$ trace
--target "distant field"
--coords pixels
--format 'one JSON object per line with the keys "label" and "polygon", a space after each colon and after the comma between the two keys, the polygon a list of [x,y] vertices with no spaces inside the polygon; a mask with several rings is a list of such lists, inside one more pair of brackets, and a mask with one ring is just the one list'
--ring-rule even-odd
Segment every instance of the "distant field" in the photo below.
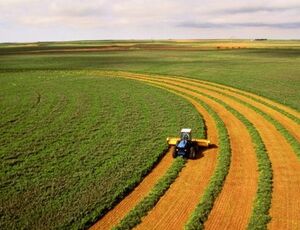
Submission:
{"label": "distant field", "polygon": [[[101,69],[133,71],[143,73],[153,73],[183,76],[211,81],[235,87],[261,95],[300,110],[299,100],[300,82],[300,41],[236,41],[236,43],[227,40],[223,41],[215,40],[210,41],[206,40],[200,42],[194,41],[185,42],[165,41],[145,42],[129,41],[125,42],[117,41],[82,42],[58,43],[38,43],[25,46],[13,44],[0,46],[0,72],[36,70],[64,70]],[[242,43],[250,49],[230,49]],[[217,49],[221,45],[228,46],[228,49]],[[5,55],[9,53],[21,53],[24,55]],[[38,52],[41,54],[33,54],[29,52]],[[197,51],[194,47],[201,47]],[[94,52],[87,52],[90,48]],[[79,51],[84,46],[85,50]]]}
{"label": "distant field", "polygon": [[[184,225],[189,219],[189,226],[226,226],[228,221],[238,228],[255,227],[265,228],[272,218],[271,228],[278,226],[300,226],[297,216],[299,210],[291,208],[291,203],[296,202],[299,185],[300,128],[300,41],[200,40],[130,41],[85,41],[0,44],[0,155],[1,159],[0,210],[0,229],[26,228],[41,229],[71,228],[80,229],[89,227],[111,210],[116,219],[97,223],[101,230],[115,225],[131,210],[133,214],[124,221],[124,226],[173,228]],[[205,129],[214,146],[198,159],[186,161],[172,171],[170,153],[164,154],[166,150],[165,137],[177,135],[181,127],[192,127],[196,136],[204,137]],[[156,216],[164,210],[166,217],[156,221]],[[142,199],[151,190],[151,203]],[[224,210],[231,214],[226,218],[220,218]],[[142,182],[143,178],[152,182],[152,187]],[[178,214],[177,222],[167,221]],[[163,176],[169,167],[171,176]],[[152,210],[148,216],[144,206]],[[126,204],[127,199],[138,203]],[[131,197],[125,196],[135,188]],[[123,205],[130,210],[122,212]],[[242,194],[245,200],[237,201]],[[138,225],[144,214],[146,218]],[[161,177],[159,185],[154,184]]]}

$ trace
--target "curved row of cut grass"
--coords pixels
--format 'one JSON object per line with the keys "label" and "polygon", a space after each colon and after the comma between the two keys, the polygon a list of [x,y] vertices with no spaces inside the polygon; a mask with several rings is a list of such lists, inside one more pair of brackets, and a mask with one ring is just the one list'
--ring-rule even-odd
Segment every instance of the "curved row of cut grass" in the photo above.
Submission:
{"label": "curved row of cut grass", "polygon": [[214,202],[220,192],[221,192],[224,182],[229,171],[231,158],[231,151],[229,138],[227,129],[224,123],[217,113],[207,104],[197,98],[193,97],[211,116],[213,119],[215,121],[218,133],[218,146],[219,150],[218,155],[216,167],[208,185],[204,192],[200,202],[197,206],[195,210],[192,214],[187,223],[185,227],[187,229],[204,229],[204,223],[207,219],[210,212],[213,207]]}
{"label": "curved row of cut grass", "polygon": [[[234,100],[241,104],[246,106],[262,116],[272,124],[273,124],[278,131],[282,134],[291,146],[298,158],[300,159],[300,144],[298,140],[279,122],[271,116],[264,112],[260,109],[247,102],[243,101],[243,100],[228,94],[202,86],[204,88],[207,90],[215,92],[221,95],[225,96]],[[208,95],[203,93],[195,90],[192,91],[197,92],[207,96],[210,96]]]}
{"label": "curved row of cut grass", "polygon": [[258,182],[258,186],[251,216],[248,225],[248,229],[266,229],[268,223],[271,219],[269,214],[269,210],[271,206],[272,192],[272,183],[273,175],[271,162],[268,156],[265,146],[261,137],[259,133],[253,124],[242,114],[225,103],[221,100],[206,94],[202,94],[205,96],[215,101],[220,104],[229,111],[243,123],[246,127],[249,132],[250,136],[254,145],[258,166],[259,175]]}
{"label": "curved row of cut grass", "polygon": [[[221,100],[196,90],[192,90],[217,102],[239,119],[246,127],[252,139],[255,149],[258,165],[259,175],[257,192],[256,195],[251,216],[249,220],[248,229],[266,228],[267,224],[270,220],[269,211],[271,205],[272,193],[272,180],[273,174],[270,160],[261,137],[254,125],[242,114],[225,103]],[[223,183],[221,183],[222,179],[222,173],[226,173],[226,168],[222,168],[217,166],[216,170],[211,180],[211,182],[206,189],[204,194],[200,202],[186,224],[185,229],[204,229],[204,223],[207,219],[210,212],[213,206],[214,200],[221,190]],[[213,111],[204,103],[195,98],[212,116],[217,122],[219,129],[221,128],[220,132],[224,133],[225,126],[216,113]],[[222,144],[224,141],[220,144],[220,151],[222,151]],[[224,159],[219,162],[224,163]],[[229,141],[227,135],[227,143]],[[226,180],[224,176],[222,180]],[[225,143],[225,150],[226,148],[226,141]],[[229,164],[228,166],[227,172],[229,169]],[[217,180],[220,183],[216,183]]]}
{"label": "curved row of cut grass", "polygon": [[[192,214],[187,223],[185,227],[187,229],[204,229],[204,223],[207,219],[212,208],[213,208],[214,202],[220,192],[221,192],[224,182],[229,171],[231,159],[231,151],[229,138],[227,129],[224,123],[217,113],[206,103],[196,97],[181,92],[177,94],[179,94],[187,96],[196,100],[212,117],[216,124],[218,132],[219,150],[216,168],[215,169],[207,187],[205,190],[200,202],[197,206],[195,210]],[[168,89],[168,91],[173,92],[178,92],[172,89]],[[153,85],[156,85],[155,79],[152,79]],[[159,87],[166,88],[168,87],[160,86]]]}
{"label": "curved row of cut grass", "polygon": [[147,196],[140,201],[120,222],[120,223],[112,229],[117,230],[129,230],[133,228],[141,222],[142,217],[146,215],[155,205],[164,194],[170,186],[173,183],[184,166],[186,162],[186,160],[178,156],[174,161],[171,166],[163,177],[156,183]]}
{"label": "curved row of cut grass", "polygon": [[[300,119],[292,114],[278,107],[260,99],[250,95],[242,92],[239,89],[239,91],[232,89],[223,87],[220,85],[216,83],[212,83],[194,79],[187,79],[194,82],[199,83],[217,88],[238,94],[244,96],[264,105],[271,108],[276,111],[284,115],[294,121],[298,124],[300,124]],[[178,78],[181,79],[187,80],[186,78]]]}

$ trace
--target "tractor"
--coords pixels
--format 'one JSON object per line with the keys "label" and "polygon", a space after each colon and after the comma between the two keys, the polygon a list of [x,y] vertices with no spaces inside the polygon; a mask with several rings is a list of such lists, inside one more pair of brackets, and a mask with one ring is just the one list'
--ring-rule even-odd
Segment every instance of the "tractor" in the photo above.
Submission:
{"label": "tractor", "polygon": [[186,158],[194,159],[199,151],[199,147],[209,147],[210,143],[210,141],[209,140],[201,139],[192,139],[192,132],[190,128],[183,128],[180,133],[180,137],[179,138],[173,137],[169,137],[167,138],[167,142],[169,146],[175,146],[175,147],[172,153],[172,154],[175,159],[178,155],[179,156]]}

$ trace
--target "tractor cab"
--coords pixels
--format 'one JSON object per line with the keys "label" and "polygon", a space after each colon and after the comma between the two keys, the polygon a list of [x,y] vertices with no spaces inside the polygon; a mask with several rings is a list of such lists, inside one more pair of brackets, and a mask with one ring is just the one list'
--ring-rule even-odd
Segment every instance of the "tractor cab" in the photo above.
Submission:
{"label": "tractor cab", "polygon": [[[173,156],[180,156],[188,158],[190,154],[190,150],[192,146],[191,129],[187,128],[183,128],[185,129],[181,129],[180,136],[180,140],[177,141],[176,146],[175,152]],[[193,150],[194,152],[194,149]],[[193,154],[194,156],[194,153]]]}
{"label": "tractor cab", "polygon": [[189,128],[183,128],[182,130],[181,128],[181,132],[180,134],[181,140],[186,140],[191,141],[192,139],[191,133],[191,129]]}

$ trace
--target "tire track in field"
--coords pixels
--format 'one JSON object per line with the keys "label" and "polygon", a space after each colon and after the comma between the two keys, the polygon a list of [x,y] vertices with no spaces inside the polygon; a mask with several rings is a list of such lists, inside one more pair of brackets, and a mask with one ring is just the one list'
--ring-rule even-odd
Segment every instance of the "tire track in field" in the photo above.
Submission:
{"label": "tire track in field", "polygon": [[172,149],[170,149],[155,168],[149,173],[135,189],[118,204],[90,228],[91,230],[95,230],[97,229],[106,230],[110,229],[118,223],[138,202],[142,200],[142,198],[146,196],[151,189],[156,183],[162,175],[164,175],[167,170],[171,165],[173,161],[172,155],[171,153]]}
{"label": "tire track in field", "polygon": [[[299,229],[300,227],[299,215],[300,211],[299,199],[297,193],[300,188],[300,165],[298,160],[290,145],[289,145],[284,137],[278,132],[274,126],[263,117],[247,107],[229,98],[211,91],[199,88],[200,91],[222,100],[224,101],[233,108],[239,111],[256,126],[265,143],[269,156],[273,166],[274,184],[272,203],[270,213],[272,220],[269,225],[269,229]],[[206,225],[208,229],[217,227],[213,224],[225,218],[222,214],[224,207],[218,208],[218,200],[212,213],[216,212],[215,218],[210,217]],[[229,197],[232,193],[225,193],[225,190],[221,192],[220,198],[224,194]],[[243,209],[239,209],[239,213],[244,211]],[[188,85],[184,86],[188,88],[192,88]],[[245,202],[244,197],[240,201]],[[224,188],[229,178],[229,176],[225,183]],[[169,84],[174,83],[169,80]],[[251,104],[256,105],[256,101]],[[235,218],[239,217],[240,214],[238,214]],[[165,81],[159,79],[157,81]],[[179,85],[182,83],[175,83]],[[235,207],[231,207],[232,210]]]}
{"label": "tire track in field", "polygon": [[[225,190],[227,195],[221,197],[222,201],[220,207],[223,211],[222,216],[222,223],[219,222],[217,226],[221,228],[228,227],[228,223],[230,223],[230,227],[237,229],[242,229],[246,228],[252,208],[253,200],[255,196],[257,188],[257,179],[258,177],[256,159],[254,150],[251,138],[245,126],[236,117],[226,110],[220,105],[212,100],[185,89],[174,86],[163,84],[165,87],[191,95],[200,99],[211,106],[215,111],[221,117],[227,128],[230,140],[232,157],[230,169],[223,190]],[[193,197],[189,196],[182,199],[182,203],[177,201],[170,205],[172,202],[172,197],[176,197],[179,192],[185,190],[184,178],[180,177],[178,179],[165,195],[144,220],[138,229],[182,229],[187,219],[193,210],[193,209],[181,211],[184,204],[197,205],[202,194]],[[241,197],[245,198],[243,202],[236,202]],[[163,214],[165,215],[158,220],[156,219]],[[178,189],[174,188],[176,182]],[[242,213],[240,212],[241,208],[244,209]],[[243,139],[239,138],[243,135]],[[176,221],[173,220],[175,216]]]}

